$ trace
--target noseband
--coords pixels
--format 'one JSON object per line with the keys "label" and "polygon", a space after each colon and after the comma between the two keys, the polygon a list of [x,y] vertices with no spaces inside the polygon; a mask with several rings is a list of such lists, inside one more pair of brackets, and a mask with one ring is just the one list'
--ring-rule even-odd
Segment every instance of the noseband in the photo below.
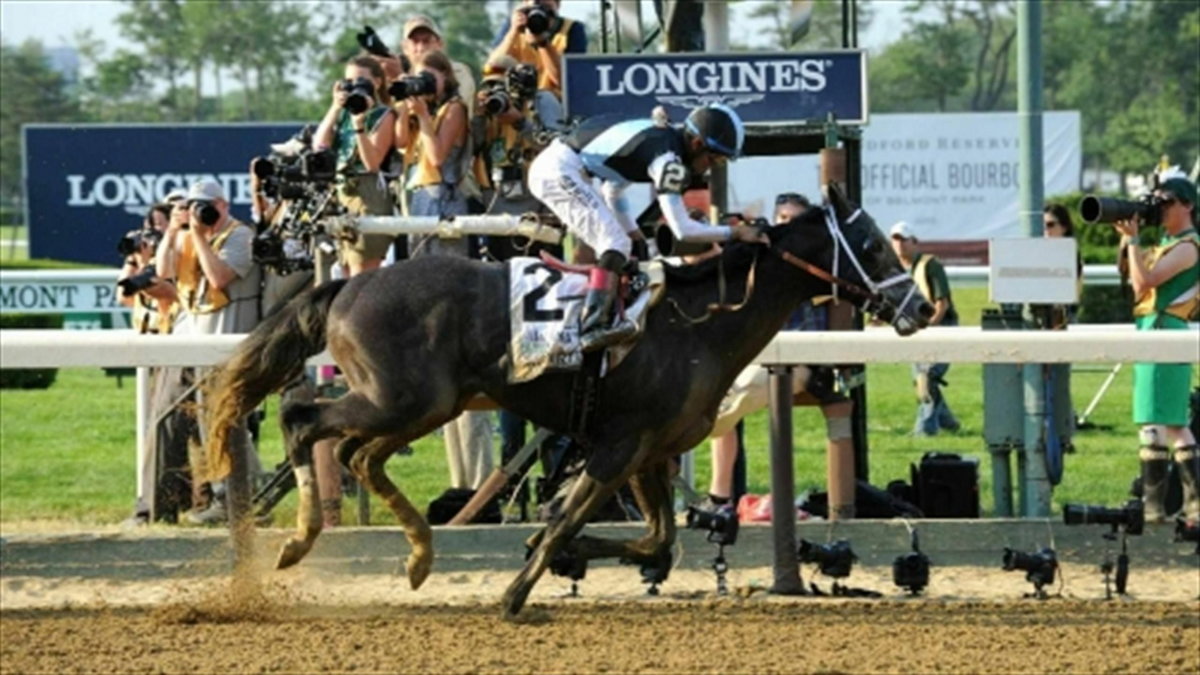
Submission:
{"label": "noseband", "polygon": [[[838,299],[838,289],[841,288],[865,299],[867,303],[884,304],[882,290],[908,281],[912,286],[896,310],[891,322],[894,326],[915,294],[916,285],[907,273],[902,272],[877,283],[867,274],[845,237],[839,226],[832,207],[824,207],[823,211],[827,228],[834,243],[832,272],[827,271],[786,251],[778,253],[783,260],[832,285],[834,299]],[[867,288],[839,276],[841,253],[842,249]],[[847,220],[846,224],[853,224],[862,214],[862,209],[856,209]]]}

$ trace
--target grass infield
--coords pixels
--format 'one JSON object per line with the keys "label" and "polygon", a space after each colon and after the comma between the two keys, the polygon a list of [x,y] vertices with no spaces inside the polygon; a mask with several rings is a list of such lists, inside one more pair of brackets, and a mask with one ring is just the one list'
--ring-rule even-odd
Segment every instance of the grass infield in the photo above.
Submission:
{"label": "grass infield", "polygon": [[[135,491],[134,432],[134,390],[129,377],[121,388],[100,369],[63,369],[50,390],[0,390],[0,523],[57,520],[94,524],[116,523],[131,514]],[[908,467],[927,451],[955,452],[980,458],[980,502],[985,513],[992,512],[991,461],[982,438],[982,367],[977,364],[955,364],[948,373],[947,399],[964,426],[960,432],[929,438],[910,437],[915,405],[908,364],[887,364],[868,367],[868,398],[871,483],[882,487],[895,478],[908,480]],[[1136,430],[1130,420],[1131,369],[1123,368],[1090,417],[1102,428],[1079,432],[1075,439],[1076,452],[1066,456],[1065,476],[1053,495],[1056,510],[1065,502],[1118,504],[1128,498],[1129,481],[1137,473]],[[395,456],[387,465],[390,476],[422,508],[446,487],[448,478],[441,438],[435,434],[415,442],[413,456]],[[817,408],[797,408],[793,412],[797,495],[812,489],[823,489],[825,472],[824,421]],[[746,418],[746,438],[750,492],[769,492],[768,419],[765,410]],[[1077,366],[1072,381],[1074,405],[1082,412],[1110,372],[1108,366]],[[277,418],[278,398],[269,398],[259,455],[269,468],[284,458]],[[986,289],[965,288],[955,292],[961,315],[976,319],[986,302]],[[706,447],[696,452],[697,488],[707,489],[711,455]],[[293,523],[295,497],[292,493],[275,511],[275,523]],[[394,524],[394,519],[377,500],[372,500],[372,523]],[[353,504],[345,504],[346,522],[352,522]]]}

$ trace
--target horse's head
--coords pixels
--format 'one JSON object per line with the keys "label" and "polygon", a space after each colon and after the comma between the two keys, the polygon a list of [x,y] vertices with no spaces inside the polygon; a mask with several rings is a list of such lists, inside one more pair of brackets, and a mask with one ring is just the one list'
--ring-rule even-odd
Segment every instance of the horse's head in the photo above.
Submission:
{"label": "horse's head", "polygon": [[826,205],[813,207],[785,227],[771,229],[772,246],[789,262],[830,283],[834,295],[848,299],[860,308],[891,324],[899,335],[909,335],[926,326],[934,310],[901,264],[872,218],[845,197],[836,185],[829,184]]}

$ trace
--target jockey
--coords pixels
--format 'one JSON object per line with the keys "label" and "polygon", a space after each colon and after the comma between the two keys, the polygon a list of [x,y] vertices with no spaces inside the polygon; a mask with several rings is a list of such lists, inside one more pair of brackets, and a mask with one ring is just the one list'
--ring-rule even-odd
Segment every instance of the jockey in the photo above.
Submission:
{"label": "jockey", "polygon": [[[642,238],[622,192],[632,183],[652,183],[665,220],[678,239],[689,241],[760,241],[760,235],[752,228],[715,227],[690,219],[682,198],[694,175],[702,175],[712,166],[739,157],[744,143],[744,126],[738,115],[726,105],[713,104],[692,110],[681,129],[660,124],[649,118],[616,123],[599,117],[586,121],[569,134],[555,140],[533,160],[529,170],[530,192],[558,216],[566,228],[598,252],[598,263],[591,273],[588,292],[581,321],[580,344],[583,351],[593,351],[621,341],[633,332],[632,326],[610,326],[620,273],[631,251],[631,240]],[[592,186],[592,176],[602,180],[599,192]]]}

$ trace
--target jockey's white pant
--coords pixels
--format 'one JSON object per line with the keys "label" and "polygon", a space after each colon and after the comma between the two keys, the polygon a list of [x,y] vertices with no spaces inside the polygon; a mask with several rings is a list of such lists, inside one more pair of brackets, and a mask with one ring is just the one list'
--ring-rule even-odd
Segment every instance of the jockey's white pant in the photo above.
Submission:
{"label": "jockey's white pant", "polygon": [[531,192],[561,220],[567,229],[595,250],[598,256],[608,250],[616,250],[628,258],[631,250],[631,240],[613,212],[593,185],[578,154],[561,140],[555,139],[534,160],[529,169],[528,179]]}

